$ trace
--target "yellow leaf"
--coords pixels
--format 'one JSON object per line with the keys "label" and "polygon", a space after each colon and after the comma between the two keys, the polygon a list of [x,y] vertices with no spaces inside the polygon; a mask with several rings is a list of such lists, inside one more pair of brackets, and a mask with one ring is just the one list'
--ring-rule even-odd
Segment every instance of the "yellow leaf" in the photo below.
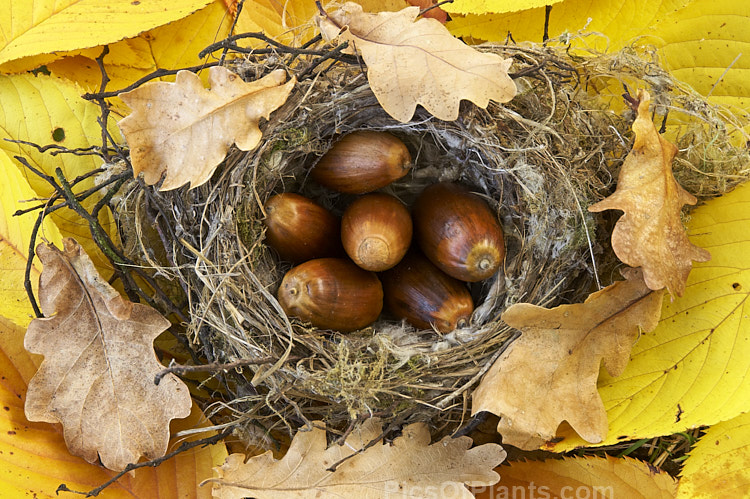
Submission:
{"label": "yellow leaf", "polygon": [[[101,129],[96,120],[99,114],[99,106],[79,98],[83,91],[72,82],[42,75],[23,74],[7,76],[0,75],[0,93],[2,100],[0,111],[0,148],[12,157],[18,155],[27,159],[31,165],[55,178],[55,168],[60,167],[67,179],[71,180],[101,166],[103,160],[94,156],[81,156],[70,154],[49,155],[41,153],[32,146],[8,142],[4,138],[28,141],[40,145],[56,144],[71,149],[101,145]],[[93,241],[87,224],[71,210],[64,208],[53,213],[51,217],[64,236],[75,237],[100,268],[107,268],[110,264]],[[39,197],[47,198],[55,192],[48,183],[16,162],[22,174]],[[102,210],[99,221],[115,237],[116,229],[109,210]],[[90,178],[75,185],[74,192],[81,192],[94,186],[94,179]],[[100,197],[100,193],[88,198],[84,205],[90,208]],[[117,126],[111,125],[109,131],[115,138],[121,140]]]}
{"label": "yellow leaf", "polygon": [[125,300],[99,275],[90,259],[73,239],[65,238],[63,252],[52,245],[39,244],[37,252],[44,266],[41,276],[39,290],[40,308],[46,317],[34,319],[27,329],[24,345],[30,352],[44,355],[44,360],[29,384],[24,413],[29,420],[63,424],[66,443],[70,452],[92,463],[99,459],[106,468],[119,471],[142,456],[151,459],[165,455],[169,437],[168,428],[171,419],[188,417],[190,410],[190,396],[186,385],[174,375],[168,375],[156,386],[153,378],[163,369],[153,349],[153,339],[170,326],[170,322],[151,307]]}
{"label": "yellow leaf", "polygon": [[561,2],[563,0],[463,0],[456,2],[447,3],[441,6],[445,11],[455,14],[478,14],[514,12],[551,5]]}
{"label": "yellow leaf", "polygon": [[615,193],[588,208],[591,213],[614,209],[626,212],[618,220],[612,233],[612,247],[619,259],[629,266],[643,268],[645,283],[653,290],[665,288],[673,295],[682,296],[685,283],[692,267],[692,261],[707,261],[711,258],[708,252],[690,243],[685,232],[681,218],[682,207],[686,204],[694,205],[698,200],[678,184],[672,173],[672,162],[678,150],[676,146],[665,139],[657,132],[649,111],[650,97],[647,91],[641,90],[638,95],[638,114],[632,126],[635,136],[635,141],[621,168]]}
{"label": "yellow leaf", "polygon": [[446,438],[430,446],[430,436],[426,424],[414,423],[403,428],[402,434],[389,443],[382,442],[382,425],[376,417],[366,421],[348,436],[344,445],[333,444],[327,447],[325,430],[316,425],[309,431],[301,431],[296,434],[285,456],[276,461],[270,451],[251,458],[245,463],[243,454],[231,454],[218,470],[219,478],[211,480],[214,484],[214,497],[224,499],[239,499],[250,496],[259,499],[288,499],[306,497],[324,497],[372,499],[385,497],[434,498],[437,490],[453,497],[467,499],[473,497],[463,485],[482,486],[496,483],[498,476],[491,470],[505,458],[506,452],[497,444],[486,444],[469,449],[472,440],[468,437]]}
{"label": "yellow leaf", "polygon": [[465,99],[485,109],[490,99],[500,102],[508,102],[516,95],[516,86],[507,74],[512,61],[493,54],[479,52],[451,36],[442,24],[434,19],[415,20],[419,12],[418,7],[410,7],[394,13],[386,12],[371,14],[363,12],[362,7],[350,2],[337,11],[318,17],[317,21],[323,37],[330,40],[336,38],[350,43],[349,52],[360,52],[367,66],[367,77],[373,92],[384,110],[398,121],[405,122],[410,120],[419,104],[436,117],[443,120],[455,120],[458,116],[460,100]]}
{"label": "yellow leaf", "polygon": [[602,458],[590,456],[583,458],[552,459],[544,461],[511,462],[495,469],[501,476],[500,482],[494,486],[481,488],[473,488],[476,499],[492,499],[521,497],[528,498],[556,497],[567,498],[590,498],[667,499],[675,497],[677,483],[669,474],[641,461],[629,458],[616,458],[609,456]]}
{"label": "yellow leaf", "polygon": [[[198,58],[199,52],[209,45],[228,36],[231,20],[227,15],[225,8],[221,2],[213,2],[205,8],[185,18],[146,32],[134,37],[109,45],[110,52],[104,59],[104,66],[110,80],[106,91],[120,90],[158,69],[176,69],[195,66],[201,64],[202,60]],[[48,70],[53,74],[76,82],[88,92],[97,92],[101,84],[101,72],[94,58],[101,53],[102,47],[86,51],[86,55],[71,55],[47,64]],[[119,99],[111,99],[118,112],[123,115],[127,113],[127,109]],[[174,76],[161,78],[165,80],[173,80]]]}
{"label": "yellow leaf", "polygon": [[692,450],[682,470],[678,488],[678,498],[691,499],[735,499],[750,489],[750,412],[733,419],[711,426]]}
{"label": "yellow leaf", "polygon": [[[694,210],[688,226],[692,241],[711,252],[712,260],[706,263],[696,263],[688,279],[685,294],[672,302],[666,299],[659,324],[653,332],[643,333],[632,349],[631,360],[622,374],[615,379],[602,372],[598,385],[609,418],[609,433],[601,445],[611,445],[623,440],[670,434],[703,425],[710,425],[733,418],[742,413],[750,411],[750,399],[737,395],[750,392],[750,338],[747,334],[749,327],[750,303],[748,299],[750,292],[750,184],[745,184],[728,194],[710,201]],[[556,452],[587,444],[567,429],[558,434],[565,439],[553,447]]]}
{"label": "yellow leaf", "polygon": [[[624,0],[565,0],[552,6],[549,23],[549,36],[553,38],[564,34],[582,31],[599,33],[575,42],[602,51],[615,51],[632,44],[652,44],[658,48],[662,64],[674,74],[676,78],[692,86],[702,94],[711,96],[711,102],[727,106],[736,110],[750,111],[750,103],[746,83],[750,69],[750,20],[745,2],[733,0],[659,0],[648,2],[628,2]],[[545,11],[543,7],[500,15],[468,15],[464,17],[455,16],[445,25],[457,36],[493,41],[504,41],[510,32],[517,41],[543,42]]]}
{"label": "yellow leaf", "polygon": [[133,109],[133,113],[118,123],[131,148],[131,161],[136,175],[143,171],[146,183],[155,185],[166,171],[166,178],[159,190],[175,189],[187,183],[193,188],[207,182],[234,142],[240,150],[247,151],[256,148],[263,136],[258,122],[284,103],[297,81],[293,78],[285,84],[286,75],[283,70],[277,70],[256,81],[246,83],[237,75],[223,67],[210,67],[209,72],[210,91],[205,89],[196,75],[188,71],[179,71],[175,83],[150,82],[134,90],[120,95],[124,102]]}
{"label": "yellow leaf", "polygon": [[171,0],[110,0],[103,2],[96,0],[67,0],[60,2],[42,2],[38,0],[2,0],[4,14],[0,19],[0,71],[17,72],[32,69],[39,65],[40,59],[32,57],[59,51],[69,51],[112,43],[184,17],[207,5],[212,0],[185,0],[178,2]]}
{"label": "yellow leaf", "polygon": [[702,95],[710,96],[710,102],[730,107],[736,112],[750,112],[750,95],[747,82],[750,77],[750,19],[747,2],[733,0],[694,0],[684,8],[672,14],[662,16],[645,34],[651,35],[644,40],[659,47],[663,63],[677,79],[689,84]]}
{"label": "yellow leaf", "polygon": [[[16,211],[33,206],[39,202],[21,202],[33,199],[36,195],[18,169],[4,151],[0,150],[0,173],[3,179],[0,183],[0,204],[2,211],[0,218],[0,296],[0,315],[7,318],[17,325],[26,325],[33,315],[33,311],[27,297],[23,284],[32,229],[39,212],[33,212],[18,216],[12,216]],[[38,237],[43,237],[55,244],[61,244],[61,235],[56,227],[47,216],[40,228]],[[38,279],[41,265],[36,258],[31,271],[30,279],[35,292],[38,287]]]}
{"label": "yellow leaf", "polygon": [[[73,456],[68,452],[59,425],[29,422],[25,417],[23,408],[27,384],[41,361],[41,356],[30,354],[23,347],[24,328],[13,324],[0,316],[0,371],[2,375],[0,386],[0,457],[2,461],[0,468],[0,489],[2,497],[24,497],[31,495],[40,499],[60,498],[54,491],[64,482],[71,490],[88,491],[97,487],[111,478],[115,473]],[[205,448],[197,447],[166,461],[156,468],[145,467],[124,476],[97,497],[104,499],[125,499],[158,497],[164,499],[211,499],[210,488],[197,486],[211,475],[211,467],[219,465],[227,457],[223,443]],[[172,432],[205,425],[205,418],[197,407],[193,405],[193,412],[186,420],[173,421]],[[170,452],[182,441],[175,439],[170,445]],[[197,434],[196,438],[204,438],[207,434]]]}
{"label": "yellow leaf", "polygon": [[[282,43],[298,46],[305,42],[315,34],[311,20],[318,11],[314,1],[306,0],[289,0],[281,2],[273,0],[254,0],[246,1],[238,19],[235,33],[256,32],[263,32],[268,36]],[[249,39],[243,42],[248,45],[258,46],[265,43],[255,40]]]}
{"label": "yellow leaf", "polygon": [[602,402],[596,390],[596,381],[601,365],[613,376],[619,375],[627,363],[630,350],[640,328],[650,332],[656,325],[663,293],[650,291],[643,281],[643,273],[638,269],[626,269],[624,281],[620,281],[590,295],[584,303],[564,305],[549,309],[525,303],[517,303],[507,309],[500,318],[509,325],[522,331],[521,337],[513,342],[488,371],[473,394],[472,414],[487,410],[501,417],[498,427],[504,442],[525,449],[532,449],[552,438],[561,422],[565,420],[588,442],[601,442],[607,435],[607,420]]}

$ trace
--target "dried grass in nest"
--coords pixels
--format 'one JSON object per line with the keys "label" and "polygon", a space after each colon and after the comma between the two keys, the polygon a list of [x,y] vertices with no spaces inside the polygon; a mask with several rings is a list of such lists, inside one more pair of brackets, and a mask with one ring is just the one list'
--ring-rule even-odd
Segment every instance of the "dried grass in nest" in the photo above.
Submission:
{"label": "dried grass in nest", "polygon": [[[177,278],[189,297],[190,320],[186,331],[210,362],[270,358],[274,361],[222,374],[224,392],[223,414],[272,430],[284,426],[291,432],[317,418],[342,431],[358,418],[377,414],[396,424],[420,420],[431,421],[436,435],[452,432],[468,419],[471,390],[515,334],[499,319],[506,306],[520,301],[549,306],[582,300],[592,289],[616,279],[606,216],[596,220],[586,208],[612,192],[619,166],[629,149],[631,115],[611,111],[608,106],[622,99],[605,92],[613,86],[647,87],[655,97],[658,112],[685,113],[697,119],[683,129],[675,172],[688,190],[703,198],[727,191],[745,174],[746,152],[731,145],[729,118],[677,83],[649,59],[630,50],[611,55],[572,56],[563,51],[538,46],[485,48],[514,58],[519,95],[507,105],[491,104],[486,111],[465,103],[458,121],[438,121],[420,109],[409,124],[397,123],[382,110],[370,90],[361,67],[339,62],[310,80],[301,81],[288,103],[263,125],[264,141],[257,150],[249,153],[233,150],[210,183],[196,189],[128,196],[161,212],[159,231],[170,235],[165,257],[174,266],[161,266],[160,272]],[[352,197],[329,192],[307,180],[309,169],[339,136],[363,128],[388,131],[404,140],[417,163],[408,177],[385,189],[409,204],[426,185],[443,180],[463,182],[485,197],[496,209],[506,234],[507,257],[501,273],[471,288],[477,304],[471,327],[446,334],[419,330],[386,317],[365,330],[348,334],[320,330],[286,317],[273,296],[287,269],[263,243],[262,203],[273,194],[284,191],[304,193],[339,213]],[[289,61],[288,55],[243,62],[237,70],[252,80]],[[148,242],[144,237],[136,246],[149,253]],[[151,223],[141,219],[139,228]]]}

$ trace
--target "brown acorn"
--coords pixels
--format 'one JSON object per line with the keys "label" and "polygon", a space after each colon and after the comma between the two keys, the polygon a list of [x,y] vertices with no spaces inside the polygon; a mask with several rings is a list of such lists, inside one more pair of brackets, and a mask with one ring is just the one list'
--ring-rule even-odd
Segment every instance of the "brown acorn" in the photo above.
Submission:
{"label": "brown acorn", "polygon": [[363,328],[375,321],[381,312],[383,305],[383,289],[378,277],[373,273],[361,269],[349,260],[336,258],[325,258],[307,261],[290,270],[283,278],[278,293],[278,301],[287,314],[308,321],[318,328],[335,330],[346,332]]}
{"label": "brown acorn", "polygon": [[406,175],[411,167],[411,156],[406,146],[401,140],[386,132],[363,130],[350,133],[339,140],[320,159],[310,172],[315,181],[326,187],[343,193],[360,194],[377,190]]}
{"label": "brown acorn", "polygon": [[266,228],[266,243],[277,251],[281,259],[295,263],[299,263],[316,258],[339,256],[343,255],[340,239],[340,219],[312,200],[296,193],[280,193],[269,198],[265,205],[266,217],[264,221]]}
{"label": "brown acorn", "polygon": [[403,258],[410,246],[412,235],[412,219],[406,207],[395,197],[382,193],[371,193],[358,198],[347,207],[342,217],[341,228],[341,238],[345,251],[356,264],[364,269],[377,272],[386,270],[394,266]]}
{"label": "brown acorn", "polygon": [[447,333],[459,327],[465,327],[469,324],[474,307],[470,293],[464,283],[447,275],[434,265],[424,255],[412,250],[393,268],[380,275],[383,284],[385,304],[390,311],[399,318],[404,318],[414,326],[424,329],[434,328],[443,333]]}
{"label": "brown acorn", "polygon": [[502,264],[505,254],[503,231],[495,215],[487,202],[464,187],[453,183],[439,183],[427,187],[418,198],[413,208],[415,238],[425,255],[438,267],[451,276],[464,281],[475,282],[492,276]]}

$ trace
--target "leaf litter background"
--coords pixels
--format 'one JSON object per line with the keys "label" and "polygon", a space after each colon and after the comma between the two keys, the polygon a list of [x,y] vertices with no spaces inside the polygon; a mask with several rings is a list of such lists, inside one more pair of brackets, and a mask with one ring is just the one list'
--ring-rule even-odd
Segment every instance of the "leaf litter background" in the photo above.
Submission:
{"label": "leaf litter background", "polygon": [[[693,272],[684,297],[665,305],[664,318],[655,332],[642,336],[633,353],[634,359],[620,378],[608,381],[605,375],[600,381],[600,391],[607,407],[610,424],[609,438],[665,434],[692,426],[727,420],[747,410],[745,398],[735,395],[743,392],[741,382],[748,365],[737,333],[743,330],[743,314],[739,313],[746,297],[747,284],[741,279],[748,268],[747,263],[737,258],[738,253],[730,253],[731,265],[713,267],[716,261],[697,265],[698,269],[713,269],[717,273],[701,277],[698,270]],[[656,39],[667,64],[675,73],[718,102],[732,106],[736,109],[747,110],[745,73],[750,65],[747,55],[739,58],[737,54],[748,54],[748,18],[739,11],[741,4],[727,0],[712,2],[654,2],[636,12],[631,4],[623,5],[619,2],[601,2],[581,8],[578,2],[564,1],[553,7],[551,35],[584,26],[591,16],[592,22],[587,28],[606,31],[613,49],[628,43],[637,35],[646,34]],[[18,90],[18,102],[39,102],[33,114],[53,118],[55,112],[76,116],[68,109],[73,102],[80,106],[85,102],[75,98],[81,90],[73,91],[70,99],[47,103],[39,101],[39,96],[58,95],[59,89],[71,86],[66,80],[48,79],[52,84],[49,92],[37,92],[23,84],[28,77],[2,76],[11,80],[11,87],[24,87]],[[647,384],[643,390],[643,378],[648,378],[650,372],[664,394],[681,386],[689,396],[697,379],[702,391],[696,396],[695,410],[685,411],[684,417],[674,418],[674,404],[660,404],[660,398],[654,396],[654,384]],[[691,240],[715,254],[713,230],[707,229],[714,220],[729,216],[734,209],[743,207],[744,201],[732,201],[729,195],[723,201],[727,205],[715,204],[700,232],[692,232],[708,239],[704,242],[694,235]],[[517,14],[512,30],[516,40],[540,38],[538,10]],[[5,136],[46,143],[55,121],[39,125],[37,137],[14,126],[13,115],[4,114],[5,125],[1,127]],[[0,54],[9,62],[13,56],[33,57],[47,49],[41,48],[36,54],[22,48],[33,44],[24,40],[15,43],[7,39]],[[449,25],[455,34],[482,24],[480,20],[456,16]],[[91,39],[89,30],[76,30],[82,39],[76,48],[84,48],[115,41],[111,38]],[[697,332],[665,341],[659,331],[673,334],[681,329],[671,319],[684,321]],[[695,489],[711,478],[706,476],[689,478],[700,466],[686,466],[683,481]],[[682,345],[682,352],[697,353],[697,357],[679,353],[671,355],[671,361],[662,362],[664,369],[654,368],[653,361],[672,353],[672,345]],[[11,255],[25,255],[28,245],[24,244],[4,244],[3,249],[9,249]],[[687,464],[710,459],[699,444]],[[719,363],[727,366],[728,377],[720,374],[709,362],[717,351]],[[720,223],[743,228],[747,222],[740,209],[740,215]],[[720,290],[719,299],[707,304],[704,293],[712,291],[709,284]],[[18,284],[4,271],[2,289],[17,289]],[[2,243],[13,241],[11,223],[6,222],[2,235]],[[703,319],[695,319],[695,314],[688,320],[686,310],[703,308],[707,312]],[[3,252],[3,269],[18,270],[18,260],[6,260]],[[40,61],[23,60],[12,61],[20,67],[35,67]],[[485,13],[484,21],[493,23],[502,22],[501,17]],[[66,140],[79,140],[86,134],[70,133],[66,127]],[[748,480],[746,470],[742,469],[733,473],[737,480]],[[741,431],[743,425],[726,423],[727,431]],[[710,328],[712,323],[724,325],[723,336]],[[492,33],[505,33],[500,24],[493,24]],[[76,121],[81,122],[82,116],[96,116],[79,110]],[[14,71],[13,66],[7,62],[0,68],[8,72]],[[575,445],[572,437],[564,440],[562,446]],[[628,432],[618,421],[631,421]],[[18,384],[15,394],[22,395],[24,384]],[[139,26],[131,32],[117,36],[133,35],[142,30]],[[684,302],[689,304],[670,311],[670,307]],[[691,33],[702,33],[698,41],[693,41]],[[80,165],[78,171],[86,171],[93,166]],[[742,452],[740,445],[727,452]],[[24,156],[33,155],[33,151],[23,150]],[[716,407],[711,396],[722,402]],[[693,54],[711,54],[703,59]],[[17,350],[14,359],[23,362]],[[5,320],[11,332],[15,326]],[[85,227],[76,237],[87,234]],[[16,147],[3,142],[0,147]],[[216,1],[209,6],[217,11]],[[480,32],[476,31],[471,35],[480,38]],[[676,14],[667,16],[670,10],[676,10]],[[632,22],[622,22],[625,15]],[[703,212],[695,211],[693,219]],[[731,67],[719,81],[718,77]],[[7,93],[3,91],[4,107]],[[91,53],[92,57],[99,54],[97,50]],[[627,404],[628,412],[620,409]],[[675,359],[685,359],[682,365]],[[529,32],[524,33],[525,26],[529,26]],[[685,29],[686,21],[692,29]],[[699,290],[692,297],[692,289]],[[34,82],[46,80],[38,77]],[[735,229],[734,234],[743,233]]]}

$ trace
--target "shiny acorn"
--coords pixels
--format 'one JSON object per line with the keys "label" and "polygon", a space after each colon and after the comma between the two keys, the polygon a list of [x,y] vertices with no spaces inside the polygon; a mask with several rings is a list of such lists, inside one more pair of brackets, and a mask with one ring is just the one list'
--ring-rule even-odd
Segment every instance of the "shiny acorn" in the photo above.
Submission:
{"label": "shiny acorn", "polygon": [[405,144],[398,138],[388,133],[368,130],[362,130],[350,133],[339,140],[324,154],[311,170],[311,175],[314,180],[325,187],[343,193],[360,194],[377,190],[406,175],[411,167],[411,156]]}
{"label": "shiny acorn", "polygon": [[407,208],[395,197],[382,193],[371,193],[358,198],[347,207],[342,217],[341,226],[341,238],[345,251],[356,264],[364,269],[377,272],[386,270],[396,265],[403,257],[409,248],[412,237],[412,220]]}
{"label": "shiny acorn", "polygon": [[363,270],[349,260],[336,258],[323,258],[308,261],[293,268],[284,276],[277,294],[279,303],[287,314],[309,322],[318,328],[347,332],[363,328],[375,321],[382,311],[383,303],[383,290],[379,279],[374,273]]}
{"label": "shiny acorn", "polygon": [[400,263],[393,268],[381,274],[386,305],[392,314],[407,321],[418,328],[426,329],[435,328],[438,332],[446,333],[458,328],[468,326],[474,309],[473,301],[466,284],[447,275],[434,265],[423,255],[415,251],[410,251]]}
{"label": "shiny acorn", "polygon": [[281,193],[271,197],[265,204],[266,217],[263,221],[266,227],[266,243],[276,250],[282,260],[299,263],[316,258],[343,256],[343,251],[340,241],[340,219],[315,202],[301,195],[293,193]]}
{"label": "shiny acorn", "polygon": [[419,196],[413,207],[413,215],[415,238],[425,255],[438,267],[449,275],[457,279],[469,282],[476,282],[494,275],[502,264],[505,254],[505,248],[503,232],[495,214],[486,201],[459,184],[451,183],[439,183],[427,187]]}

